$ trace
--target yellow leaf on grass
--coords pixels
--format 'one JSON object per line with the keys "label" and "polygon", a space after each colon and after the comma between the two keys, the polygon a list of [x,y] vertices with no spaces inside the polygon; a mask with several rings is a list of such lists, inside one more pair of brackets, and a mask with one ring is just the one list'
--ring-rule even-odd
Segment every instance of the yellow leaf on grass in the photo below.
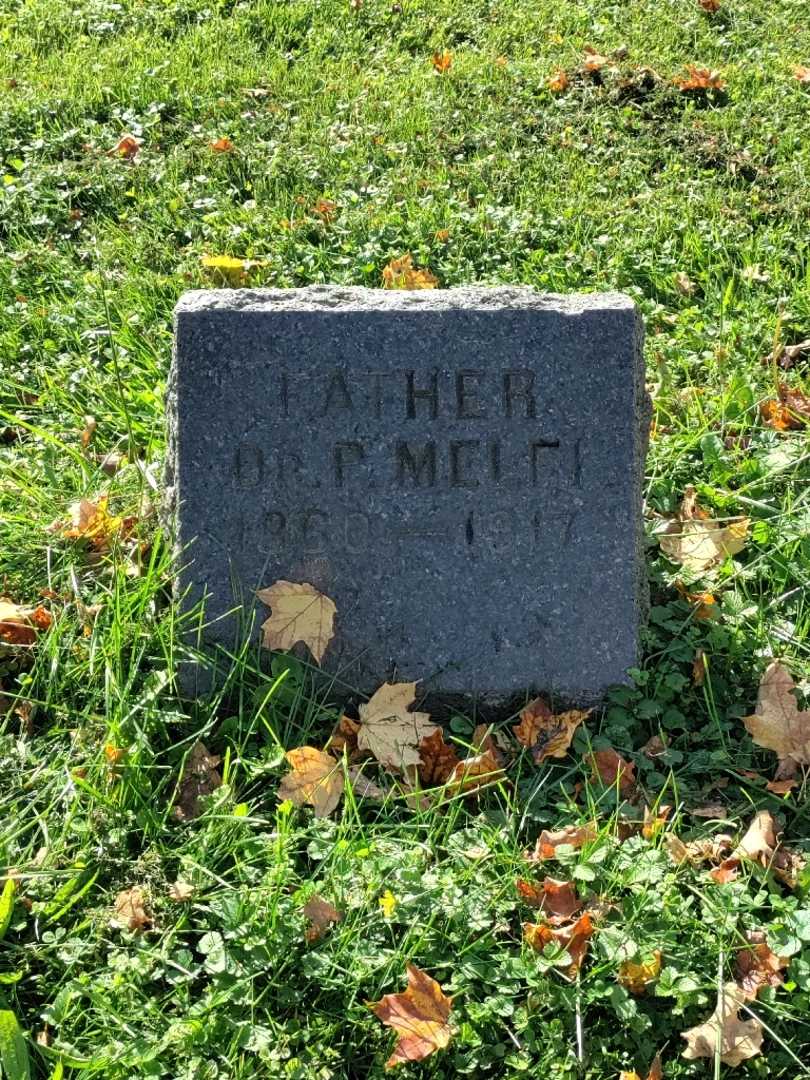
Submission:
{"label": "yellow leaf on grass", "polygon": [[810,85],[810,67],[798,65],[793,69],[794,77],[801,83]]}
{"label": "yellow leaf on grass", "polygon": [[564,92],[569,87],[569,78],[567,72],[563,69],[557,69],[547,80],[548,89],[555,94]]}
{"label": "yellow leaf on grass", "polygon": [[772,750],[777,754],[780,763],[779,778],[789,776],[801,765],[810,765],[810,710],[801,710],[794,692],[796,687],[788,669],[780,661],[774,661],[768,666],[761,679],[755,713],[743,719],[743,723],[757,745]]}
{"label": "yellow leaf on grass", "polygon": [[389,919],[391,918],[398,902],[395,896],[390,890],[386,890],[378,901],[380,907],[383,914],[384,918]]}
{"label": "yellow leaf on grass", "polygon": [[304,746],[288,751],[285,756],[293,771],[283,777],[278,790],[278,798],[283,801],[288,799],[298,806],[309,804],[313,806],[315,817],[326,817],[335,810],[344,792],[344,773],[333,756],[312,747]]}
{"label": "yellow leaf on grass", "polygon": [[746,1003],[746,993],[734,982],[726,982],[721,988],[717,1005],[711,1017],[705,1022],[682,1033],[687,1045],[682,1056],[687,1059],[714,1058],[719,1042],[720,1060],[726,1065],[735,1066],[760,1053],[763,1036],[762,1024],[755,1019],[740,1020],[739,1011]]}
{"label": "yellow leaf on grass", "polygon": [[660,950],[655,950],[641,963],[626,961],[620,965],[618,975],[618,982],[630,992],[634,994],[641,994],[660,975],[662,960],[662,954]]}
{"label": "yellow leaf on grass", "polygon": [[70,506],[70,525],[63,528],[62,535],[67,539],[84,541],[97,552],[108,551],[114,539],[124,534],[132,527],[133,519],[110,514],[108,508],[108,496],[101,496],[95,500],[82,499]]}
{"label": "yellow leaf on grass", "polygon": [[723,562],[726,558],[741,551],[747,539],[750,521],[744,517],[729,519],[723,522],[709,518],[696,502],[694,489],[690,486],[686,490],[678,515],[658,535],[659,544],[663,552],[672,560],[679,563],[692,573],[700,573]]}
{"label": "yellow leaf on grass", "polygon": [[576,729],[590,714],[590,710],[572,710],[555,715],[543,699],[538,697],[529,703],[520,714],[520,722],[511,729],[520,744],[530,750],[535,763],[539,764],[548,757],[561,758],[566,755]]}
{"label": "yellow leaf on grass", "polygon": [[447,1047],[452,1035],[449,1022],[453,999],[444,994],[439,984],[422,970],[411,964],[407,966],[408,986],[403,993],[385,995],[381,1000],[370,1005],[375,1014],[382,1022],[396,1031],[398,1040],[393,1052],[384,1066],[388,1069],[403,1063],[422,1060],[437,1050]]}
{"label": "yellow leaf on grass", "polygon": [[267,265],[266,260],[255,260],[222,255],[203,255],[201,259],[201,264],[211,275],[217,283],[236,288],[246,284],[253,270]]}
{"label": "yellow leaf on grass", "polygon": [[429,270],[424,269],[420,270],[413,267],[410,252],[389,262],[383,270],[383,287],[387,289],[420,290],[437,288],[438,280]]}
{"label": "yellow leaf on grass", "polygon": [[430,714],[410,711],[416,695],[416,682],[383,684],[366,704],[359,706],[360,729],[358,733],[358,746],[360,750],[369,750],[383,766],[401,770],[420,765],[421,760],[419,747],[423,740],[436,732],[436,725],[430,723]]}
{"label": "yellow leaf on grass", "polygon": [[308,583],[297,583],[281,580],[269,587],[258,591],[256,595],[260,601],[271,608],[271,615],[262,625],[264,647],[271,649],[287,649],[302,641],[309,649],[316,662],[320,663],[325,652],[334,635],[334,620],[336,608],[332,600]]}

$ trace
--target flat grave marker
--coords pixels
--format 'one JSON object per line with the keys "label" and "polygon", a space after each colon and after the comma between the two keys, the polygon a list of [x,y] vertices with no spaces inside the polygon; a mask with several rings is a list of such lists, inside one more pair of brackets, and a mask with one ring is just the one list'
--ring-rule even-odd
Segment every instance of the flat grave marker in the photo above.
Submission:
{"label": "flat grave marker", "polygon": [[187,610],[205,599],[206,642],[233,648],[249,626],[255,637],[268,613],[254,593],[280,579],[311,583],[337,604],[336,633],[321,666],[345,685],[371,691],[386,679],[418,680],[425,691],[497,701],[540,689],[567,703],[592,704],[639,659],[638,640],[645,604],[640,494],[650,412],[643,380],[641,321],[633,303],[620,293],[554,297],[523,288],[467,288],[414,292],[319,286],[296,290],[218,290],[187,293],[177,306],[175,353],[169,393],[170,501],[176,514],[178,589]]}

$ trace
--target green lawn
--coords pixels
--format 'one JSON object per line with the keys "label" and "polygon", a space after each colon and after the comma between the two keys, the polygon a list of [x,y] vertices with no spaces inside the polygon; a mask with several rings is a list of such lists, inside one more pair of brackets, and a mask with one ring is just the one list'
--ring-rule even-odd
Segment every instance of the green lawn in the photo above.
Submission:
{"label": "green lawn", "polygon": [[[774,431],[759,412],[780,383],[810,391],[810,351],[781,352],[810,336],[810,86],[794,70],[810,64],[807,0],[723,0],[713,15],[694,0],[399,0],[284,0],[207,4],[199,0],[0,0],[0,595],[53,615],[31,645],[0,640],[0,884],[10,875],[0,945],[0,1076],[130,1078],[381,1078],[395,1038],[366,1005],[405,987],[407,962],[427,971],[453,999],[451,1044],[399,1075],[617,1079],[621,1069],[645,1071],[660,1050],[667,1079],[732,1074],[720,1059],[683,1060],[681,1032],[706,1020],[751,930],[789,961],[783,984],[762,990],[749,1008],[764,1030],[762,1052],[734,1069],[740,1077],[796,1078],[810,1073],[810,874],[788,887],[770,867],[746,860],[734,881],[716,884],[705,865],[673,861],[666,838],[739,837],[759,809],[772,812],[793,850],[810,852],[810,806],[804,777],[785,797],[766,790],[777,756],[754,745],[743,725],[770,657],[781,656],[805,691],[810,687],[810,451],[806,428]],[[649,539],[651,614],[643,669],[579,729],[567,757],[535,765],[513,740],[506,780],[474,797],[436,793],[424,807],[395,793],[381,803],[348,795],[329,819],[277,799],[287,749],[324,745],[341,711],[315,690],[303,662],[277,657],[270,681],[240,661],[224,694],[194,703],[178,700],[171,681],[182,647],[171,607],[169,552],[158,522],[172,309],[182,291],[213,282],[202,255],[249,259],[251,284],[286,287],[326,282],[381,286],[383,267],[408,251],[445,286],[520,282],[553,291],[623,289],[644,312],[655,421],[648,462],[648,518],[675,512],[689,483],[714,517],[750,516],[747,545],[708,574],[688,576]],[[602,907],[579,977],[566,978],[567,957],[523,945],[520,923],[538,920],[514,884],[552,875]],[[77,499],[102,496],[135,526],[106,552],[57,528]],[[221,784],[185,822],[171,808],[179,770],[198,739],[220,758]],[[597,819],[597,836],[537,867],[524,859],[540,831]],[[586,755],[610,746],[634,763],[638,783],[630,796],[594,780]],[[307,941],[303,905],[317,892],[344,915],[318,941]],[[660,949],[661,973],[638,995],[616,981],[621,962],[642,962]],[[139,930],[113,924],[116,896],[138,886],[149,918]],[[627,839],[623,818],[640,819],[645,806],[672,805],[666,828]],[[714,71],[724,86],[703,92],[679,89],[689,64]],[[445,737],[469,745],[472,719],[456,715]],[[682,593],[712,592],[710,619]],[[141,144],[134,159],[111,151],[128,134]],[[657,734],[668,748],[654,759],[641,750]],[[176,880],[194,886],[185,902],[169,895]],[[106,454],[127,454],[123,468],[103,470]],[[451,66],[437,72],[431,57],[448,50]]]}

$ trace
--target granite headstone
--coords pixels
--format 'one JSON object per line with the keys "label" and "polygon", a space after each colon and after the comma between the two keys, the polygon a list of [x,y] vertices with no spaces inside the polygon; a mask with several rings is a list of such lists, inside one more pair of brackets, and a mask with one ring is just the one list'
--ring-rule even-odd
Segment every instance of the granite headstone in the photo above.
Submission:
{"label": "granite headstone", "polygon": [[177,306],[175,351],[169,394],[169,498],[176,517],[179,593],[186,611],[204,602],[204,643],[233,648],[269,614],[254,593],[280,579],[313,584],[337,605],[336,635],[321,665],[344,686],[370,691],[386,679],[419,680],[424,690],[496,701],[539,689],[566,703],[592,703],[637,663],[645,600],[641,515],[642,477],[649,419],[642,364],[642,323],[631,300],[620,294],[549,296],[524,288],[469,288],[413,292],[318,286],[297,290],[218,290],[187,293]]}

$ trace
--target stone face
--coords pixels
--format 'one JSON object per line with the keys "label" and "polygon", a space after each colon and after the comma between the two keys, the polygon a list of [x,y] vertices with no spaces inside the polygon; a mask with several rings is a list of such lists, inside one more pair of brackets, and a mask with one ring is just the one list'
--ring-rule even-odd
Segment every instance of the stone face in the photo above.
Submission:
{"label": "stone face", "polygon": [[187,609],[206,597],[204,640],[233,649],[249,630],[257,641],[266,610],[253,593],[279,579],[311,583],[335,600],[337,634],[322,663],[341,686],[371,690],[387,679],[418,680],[424,690],[496,700],[542,689],[564,702],[591,703],[638,662],[638,636],[645,606],[641,521],[641,482],[650,412],[643,382],[641,321],[631,300],[619,294],[551,296],[512,287],[409,292],[313,286],[307,289],[192,292],[183,297],[176,310],[176,343],[169,398],[169,496],[177,515],[178,588]]}

